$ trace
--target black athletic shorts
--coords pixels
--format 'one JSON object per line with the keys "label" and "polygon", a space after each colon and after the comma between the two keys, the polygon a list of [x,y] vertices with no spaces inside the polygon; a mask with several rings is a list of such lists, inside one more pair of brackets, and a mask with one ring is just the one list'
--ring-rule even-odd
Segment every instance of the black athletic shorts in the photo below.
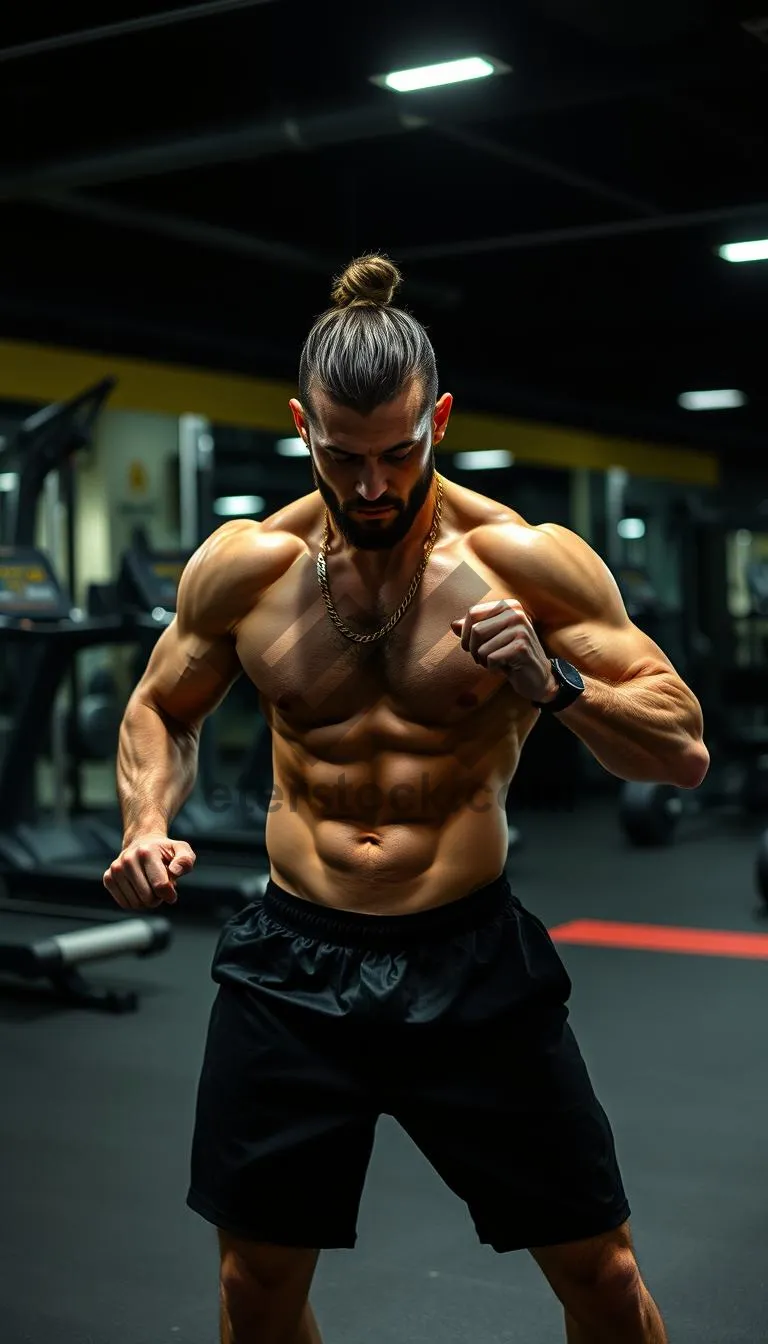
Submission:
{"label": "black athletic shorts", "polygon": [[500,1251],[570,1242],[615,1229],[630,1216],[608,1120],[596,1097],[567,1017],[571,982],[544,925],[520,904],[503,878],[451,904],[416,914],[385,916],[331,910],[295,897],[270,882],[263,897],[236,915],[222,930],[211,973],[220,986],[212,1012],[198,1096],[188,1205],[224,1231],[255,1241],[313,1248],[353,1248],[357,1216],[379,1114],[391,1114],[406,1130],[447,1185],[467,1204],[481,1241]]}

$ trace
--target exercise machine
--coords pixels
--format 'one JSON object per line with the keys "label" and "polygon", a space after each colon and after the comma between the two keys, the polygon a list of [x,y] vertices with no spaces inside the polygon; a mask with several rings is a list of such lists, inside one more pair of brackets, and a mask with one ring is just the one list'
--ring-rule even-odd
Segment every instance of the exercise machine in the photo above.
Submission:
{"label": "exercise machine", "polygon": [[[68,767],[67,745],[55,731],[63,720],[54,711],[61,689],[69,685],[71,705],[82,708],[76,669],[77,656],[82,650],[135,643],[156,634],[153,617],[122,612],[88,616],[72,608],[70,596],[60,583],[46,554],[24,541],[33,535],[36,504],[46,475],[67,461],[86,439],[111,383],[101,384],[68,403],[47,409],[26,423],[9,449],[18,478],[14,526],[8,532],[14,544],[0,547],[0,649],[11,650],[24,675],[17,679],[17,694],[0,773],[0,872],[9,898],[32,896],[79,905],[104,904],[103,873],[122,846],[120,820],[113,807],[100,814],[86,812]],[[184,908],[227,914],[250,902],[263,888],[265,877],[249,868],[211,869],[201,862],[184,880]],[[51,814],[42,813],[37,795],[37,763],[49,745],[54,769],[54,804]]]}
{"label": "exercise machine", "polygon": [[[41,815],[36,798],[35,771],[49,732],[49,715],[77,652],[88,647],[133,643],[137,637],[137,625],[123,614],[72,620],[69,605],[45,554],[30,547],[11,551],[3,547],[0,554],[0,610],[11,605],[8,594],[13,593],[14,614],[0,616],[0,646],[10,643],[30,649],[25,678],[0,769],[0,871],[10,895],[33,894],[66,901],[103,901],[102,873],[122,847],[119,819],[113,812],[72,814],[63,806],[66,778],[57,772],[53,816]],[[251,901],[264,889],[261,874],[250,869],[213,868],[201,863],[184,880],[184,906],[197,909],[204,908],[226,913]]]}
{"label": "exercise machine", "polygon": [[167,950],[172,941],[172,925],[167,918],[153,914],[138,916],[105,915],[95,919],[93,910],[64,906],[53,909],[49,904],[30,901],[0,901],[0,987],[6,988],[6,981],[44,984],[55,999],[63,1004],[118,1013],[136,1011],[139,1000],[136,990],[94,985],[83,972],[84,967],[109,959],[131,955],[144,958]]}
{"label": "exercise machine", "polygon": [[[105,380],[63,407],[48,407],[28,419],[0,457],[0,469],[14,478],[17,486],[9,495],[4,520],[5,539],[16,543],[0,547],[0,644],[15,655],[8,663],[15,673],[15,699],[23,696],[38,665],[27,638],[34,619],[47,621],[53,630],[69,613],[46,559],[32,547],[37,499],[48,473],[61,464],[63,446],[68,457],[89,440],[89,432],[114,382]],[[134,1011],[139,1004],[136,991],[93,986],[82,972],[84,965],[123,955],[153,956],[169,948],[173,933],[169,920],[156,914],[141,918],[114,913],[97,916],[91,910],[18,900],[0,900],[0,981],[46,982],[58,1001],[115,1012]],[[4,823],[13,826],[13,808],[29,803],[31,783],[23,723],[16,712],[6,742],[0,810]],[[63,420],[69,422],[65,442],[59,432]],[[39,706],[35,709],[37,722],[45,721]]]}

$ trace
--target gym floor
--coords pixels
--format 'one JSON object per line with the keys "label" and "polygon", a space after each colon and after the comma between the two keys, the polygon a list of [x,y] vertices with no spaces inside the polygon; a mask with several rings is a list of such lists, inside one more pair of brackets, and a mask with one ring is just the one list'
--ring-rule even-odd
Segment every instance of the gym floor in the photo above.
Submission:
{"label": "gym floor", "polygon": [[[768,930],[752,885],[758,826],[710,815],[686,826],[670,849],[654,852],[629,850],[621,840],[611,805],[601,802],[572,813],[523,815],[524,845],[511,857],[510,872],[517,893],[552,929],[580,919],[692,929],[731,930],[759,936],[737,956],[712,947],[706,955],[562,942],[561,952],[574,981],[571,1018],[602,1102],[611,1118],[630,1200],[638,1258],[675,1344],[756,1344],[768,1336],[766,1129],[768,1125]],[[0,1110],[0,1314],[4,1344],[212,1344],[217,1337],[217,1260],[215,1231],[185,1209],[188,1148],[198,1070],[214,987],[207,975],[217,931],[177,917],[175,947],[154,961],[115,963],[93,975],[97,981],[142,989],[139,1013],[121,1018],[51,1007],[30,999],[0,998],[0,1049],[4,1063]],[[327,1344],[420,1344],[472,1340],[479,1344],[555,1344],[563,1339],[560,1309],[528,1254],[499,1257],[477,1244],[466,1212],[393,1122],[381,1121],[362,1209],[357,1250],[321,1256],[313,1297]]]}

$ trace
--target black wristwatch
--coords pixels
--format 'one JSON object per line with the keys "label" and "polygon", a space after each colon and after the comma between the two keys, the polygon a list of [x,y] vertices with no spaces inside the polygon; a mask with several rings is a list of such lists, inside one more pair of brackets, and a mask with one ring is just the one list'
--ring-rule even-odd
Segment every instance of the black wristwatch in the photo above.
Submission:
{"label": "black wristwatch", "polygon": [[559,686],[559,690],[553,699],[547,702],[533,702],[535,707],[544,712],[556,713],[563,710],[574,702],[584,692],[584,682],[578,670],[570,663],[560,658],[552,658],[550,662],[553,674]]}

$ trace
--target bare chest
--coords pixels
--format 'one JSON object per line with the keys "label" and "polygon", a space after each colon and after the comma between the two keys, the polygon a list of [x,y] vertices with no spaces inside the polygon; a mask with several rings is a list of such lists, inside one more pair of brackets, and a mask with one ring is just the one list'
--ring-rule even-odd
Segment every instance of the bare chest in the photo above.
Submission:
{"label": "bare chest", "polygon": [[[237,649],[242,666],[265,700],[276,707],[284,721],[300,730],[345,722],[375,708],[411,725],[443,726],[469,715],[506,685],[505,678],[477,666],[451,629],[451,621],[464,616],[471,605],[506,595],[490,575],[461,557],[444,556],[431,562],[413,603],[394,629],[382,639],[365,644],[351,642],[335,628],[322,598],[312,563],[298,564],[260,600],[257,607],[240,629]],[[337,598],[339,615],[354,629],[364,633],[382,626],[401,595],[373,595],[366,608],[352,593]]]}

